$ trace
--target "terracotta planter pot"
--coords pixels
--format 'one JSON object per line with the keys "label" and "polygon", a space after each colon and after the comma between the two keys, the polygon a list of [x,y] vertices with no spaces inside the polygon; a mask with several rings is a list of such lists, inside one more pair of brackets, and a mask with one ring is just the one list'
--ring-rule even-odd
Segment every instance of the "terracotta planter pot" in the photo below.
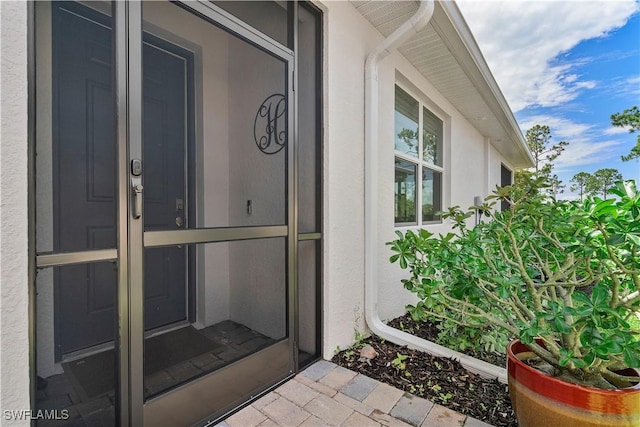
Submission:
{"label": "terracotta planter pot", "polygon": [[517,340],[508,345],[507,352],[508,384],[511,399],[520,427],[544,427],[551,426],[566,427],[619,426],[640,427],[640,384],[633,387],[619,390],[605,390],[571,384],[549,376],[521,362],[515,355],[530,350]]}

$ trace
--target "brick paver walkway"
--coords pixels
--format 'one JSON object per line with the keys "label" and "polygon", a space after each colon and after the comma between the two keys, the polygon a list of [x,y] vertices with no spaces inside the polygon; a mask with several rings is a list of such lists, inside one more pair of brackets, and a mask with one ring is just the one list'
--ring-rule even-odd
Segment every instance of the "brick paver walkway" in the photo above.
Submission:
{"label": "brick paver walkway", "polygon": [[476,419],[466,416],[424,399],[415,396],[357,373],[323,360],[314,364],[280,387],[223,421],[217,426],[224,427],[280,426],[371,426],[458,427],[491,427],[490,425]]}

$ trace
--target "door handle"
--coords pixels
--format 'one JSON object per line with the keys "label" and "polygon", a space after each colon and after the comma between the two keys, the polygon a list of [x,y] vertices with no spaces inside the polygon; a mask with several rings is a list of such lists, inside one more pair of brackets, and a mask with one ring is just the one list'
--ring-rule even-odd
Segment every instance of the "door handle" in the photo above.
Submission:
{"label": "door handle", "polygon": [[140,178],[132,178],[133,203],[133,218],[138,219],[141,217],[142,213],[143,200],[142,196],[143,188]]}

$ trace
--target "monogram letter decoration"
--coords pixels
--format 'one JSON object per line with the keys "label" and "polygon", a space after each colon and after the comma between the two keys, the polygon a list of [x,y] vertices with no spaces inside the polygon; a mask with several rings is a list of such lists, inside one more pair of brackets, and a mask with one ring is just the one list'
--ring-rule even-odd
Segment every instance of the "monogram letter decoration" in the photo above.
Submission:
{"label": "monogram letter decoration", "polygon": [[266,98],[259,108],[254,121],[254,139],[259,149],[266,154],[275,154],[281,150],[286,144],[286,104],[284,95],[280,94],[273,94]]}

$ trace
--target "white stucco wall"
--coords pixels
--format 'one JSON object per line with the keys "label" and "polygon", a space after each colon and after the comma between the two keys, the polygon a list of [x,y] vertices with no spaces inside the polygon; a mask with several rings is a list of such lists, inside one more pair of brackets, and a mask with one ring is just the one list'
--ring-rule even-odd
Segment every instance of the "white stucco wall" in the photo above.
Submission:
{"label": "white stucco wall", "polygon": [[30,409],[29,396],[28,282],[27,199],[27,156],[28,138],[27,125],[28,121],[27,100],[27,2],[6,1],[0,4],[0,195],[0,425],[30,425],[27,420],[18,421],[5,418],[5,410],[26,410]]}
{"label": "white stucco wall", "polygon": [[[363,322],[364,284],[364,62],[371,49],[383,38],[348,2],[325,2],[325,52],[327,86],[325,97],[325,186],[324,235],[325,239],[324,292],[324,357],[331,358],[337,346],[343,347],[353,343],[355,329],[366,332]],[[382,319],[391,319],[404,313],[406,304],[415,302],[415,297],[403,288],[400,282],[408,273],[389,263],[390,251],[385,243],[394,239],[396,230],[405,231],[413,227],[395,228],[394,223],[394,98],[396,81],[407,89],[444,122],[443,209],[456,205],[465,209],[473,205],[475,196],[486,197],[500,180],[500,163],[505,161],[482,134],[399,53],[395,52],[379,63],[379,165],[378,258],[379,314]],[[436,234],[450,231],[449,223],[422,226]]]}
{"label": "white stucco wall", "polygon": [[364,150],[363,142],[364,138],[364,62],[368,53],[382,37],[370,26],[351,4],[344,2],[325,2],[326,12],[324,16],[325,54],[325,109],[324,138],[324,218],[323,278],[324,292],[324,321],[323,354],[325,358],[331,358],[337,346],[345,346],[353,341],[354,329],[363,330],[364,324]]}

